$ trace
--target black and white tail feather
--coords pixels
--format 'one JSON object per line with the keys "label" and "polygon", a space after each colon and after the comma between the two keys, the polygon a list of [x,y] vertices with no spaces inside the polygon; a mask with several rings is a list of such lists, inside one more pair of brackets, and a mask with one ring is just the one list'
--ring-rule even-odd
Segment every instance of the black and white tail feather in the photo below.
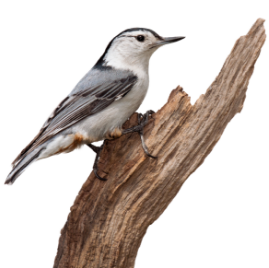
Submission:
{"label": "black and white tail feather", "polygon": [[23,158],[18,162],[14,165],[12,170],[9,174],[5,182],[5,184],[7,184],[12,185],[15,181],[26,169],[28,167],[34,162],[36,161],[40,154],[42,150],[42,148],[38,149],[37,149],[29,154]]}

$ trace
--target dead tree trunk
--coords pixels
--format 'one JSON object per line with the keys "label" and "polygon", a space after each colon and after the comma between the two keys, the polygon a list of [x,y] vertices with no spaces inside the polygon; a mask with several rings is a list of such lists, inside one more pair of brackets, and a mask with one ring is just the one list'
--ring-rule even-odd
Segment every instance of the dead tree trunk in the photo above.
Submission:
{"label": "dead tree trunk", "polygon": [[[179,87],[172,91],[168,101],[153,117],[145,128],[146,143],[152,154],[158,156],[156,160],[148,157],[144,154],[138,134],[129,134],[113,141],[106,141],[99,164],[99,175],[108,178],[106,182],[98,180],[92,172],[80,191],[71,210],[66,223],[61,233],[57,255],[55,259],[54,268],[73,268],[106,267],[133,268],[138,249],[149,225],[153,223],[163,212],[178,192],[185,181],[203,162],[206,157],[220,138],[229,121],[242,109],[249,80],[253,72],[254,66],[266,37],[262,19],[258,19],[247,35],[238,39],[218,76],[206,92],[191,106],[189,96]],[[134,114],[131,119],[125,123],[125,128],[138,124]]]}

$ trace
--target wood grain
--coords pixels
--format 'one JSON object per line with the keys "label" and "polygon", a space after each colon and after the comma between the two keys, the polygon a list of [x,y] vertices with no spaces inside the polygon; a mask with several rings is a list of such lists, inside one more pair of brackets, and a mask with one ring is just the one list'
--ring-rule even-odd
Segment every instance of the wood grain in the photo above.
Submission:
{"label": "wood grain", "polygon": [[[258,19],[247,35],[238,39],[217,77],[205,94],[200,97],[192,107],[190,99],[180,86],[171,92],[168,102],[154,115],[145,128],[145,139],[150,152],[159,158],[153,159],[148,157],[144,154],[138,133],[126,135],[116,140],[106,141],[99,164],[99,175],[108,179],[106,182],[98,180],[92,172],[80,191],[71,210],[66,223],[61,233],[57,255],[55,259],[54,268],[76,268],[105,267],[130,268],[134,266],[138,249],[149,225],[153,223],[163,212],[178,192],[185,181],[203,162],[206,157],[220,138],[226,126],[236,113],[240,112],[243,106],[249,81],[254,69],[254,65],[259,55],[266,37],[262,19]],[[125,124],[125,128],[137,125],[137,116],[133,115]]]}

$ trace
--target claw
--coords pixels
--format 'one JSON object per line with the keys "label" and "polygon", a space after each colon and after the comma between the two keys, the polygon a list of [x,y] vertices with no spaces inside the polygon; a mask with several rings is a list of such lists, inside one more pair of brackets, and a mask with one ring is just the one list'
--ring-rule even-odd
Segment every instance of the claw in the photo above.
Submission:
{"label": "claw", "polygon": [[94,168],[93,170],[95,175],[98,179],[103,181],[107,181],[107,179],[100,177],[97,172],[97,169]]}
{"label": "claw", "polygon": [[146,152],[146,155],[152,158],[156,159],[158,157],[151,155],[148,151],[148,149],[144,141],[143,130],[139,133],[140,135],[142,146],[143,147],[145,154]]}
{"label": "claw", "polygon": [[147,124],[148,120],[148,117],[150,113],[151,111],[152,113],[151,109],[149,112],[148,110],[144,116],[143,114],[143,119],[145,119],[141,122],[140,118],[141,118],[140,114],[138,114],[138,123],[141,127],[141,129],[139,131],[140,136],[142,145],[143,148],[145,153],[150,157],[155,159],[158,158],[152,155],[148,152],[148,149],[145,143],[144,138],[143,131],[143,127]]}
{"label": "claw", "polygon": [[150,110],[146,112],[150,114],[148,115],[151,115],[155,113],[155,111],[151,110]]}
{"label": "claw", "polygon": [[98,147],[91,144],[86,144],[96,153],[96,157],[94,162],[93,169],[95,175],[98,179],[103,181],[107,181],[107,179],[103,178],[98,175],[98,163],[101,151],[102,151],[104,144],[102,146]]}

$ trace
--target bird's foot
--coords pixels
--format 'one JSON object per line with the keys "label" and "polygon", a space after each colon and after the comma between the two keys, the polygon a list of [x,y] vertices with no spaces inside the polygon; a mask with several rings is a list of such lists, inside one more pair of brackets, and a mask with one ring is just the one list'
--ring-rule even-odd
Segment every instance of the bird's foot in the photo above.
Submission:
{"label": "bird's foot", "polygon": [[96,176],[99,180],[105,181],[108,179],[103,178],[98,175],[98,163],[100,156],[101,153],[104,146],[104,144],[103,144],[99,147],[95,146],[91,144],[87,144],[96,154],[96,156],[93,167],[93,170]]}
{"label": "bird's foot", "polygon": [[140,113],[138,115],[138,125],[134,127],[127,129],[123,130],[122,135],[130,133],[137,132],[139,133],[144,151],[149,157],[154,158],[158,158],[156,157],[151,155],[148,151],[148,149],[145,143],[144,139],[143,130],[144,126],[148,123],[149,117],[150,116],[155,112],[151,110],[148,110],[144,115]]}
{"label": "bird's foot", "polygon": [[142,146],[144,150],[144,151],[149,157],[153,158],[157,158],[157,157],[150,154],[144,140],[143,130],[145,125],[148,123],[149,117],[155,112],[151,110],[148,110],[144,115],[140,114],[138,114],[138,123],[141,127],[141,128],[138,132],[140,135]]}

